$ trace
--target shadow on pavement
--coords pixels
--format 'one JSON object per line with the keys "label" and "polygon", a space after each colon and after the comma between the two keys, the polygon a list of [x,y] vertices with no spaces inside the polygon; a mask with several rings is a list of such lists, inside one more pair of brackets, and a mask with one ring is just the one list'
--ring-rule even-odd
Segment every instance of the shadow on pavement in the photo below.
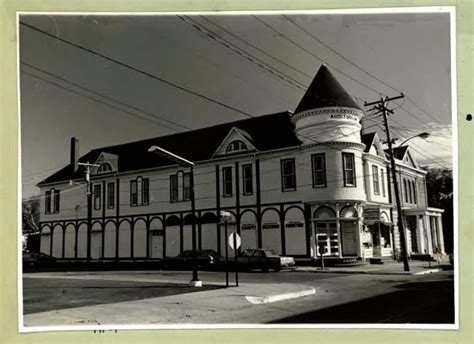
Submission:
{"label": "shadow on pavement", "polygon": [[400,290],[352,302],[301,314],[277,320],[270,323],[287,323],[340,324],[393,323],[454,324],[454,283],[451,279],[442,281],[412,282],[402,284],[395,286]]}

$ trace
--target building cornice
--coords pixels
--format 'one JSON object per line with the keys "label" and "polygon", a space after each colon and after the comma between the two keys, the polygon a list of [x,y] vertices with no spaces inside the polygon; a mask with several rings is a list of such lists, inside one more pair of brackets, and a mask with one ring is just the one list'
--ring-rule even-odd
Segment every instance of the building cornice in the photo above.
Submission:
{"label": "building cornice", "polygon": [[[228,156],[217,157],[210,159],[195,161],[196,166],[200,165],[204,165],[217,162],[220,163],[228,161],[234,161],[240,159],[257,158],[274,154],[282,153],[295,152],[313,148],[319,146],[326,146],[331,147],[335,146],[350,147],[355,148],[361,151],[365,150],[365,145],[361,143],[351,142],[320,142],[316,143],[294,146],[265,151],[251,152]],[[171,170],[175,170],[179,165],[175,164],[173,165],[168,165],[164,166],[137,170],[133,170],[100,175],[92,175],[90,180],[106,180],[113,176],[114,178],[123,177],[139,173]],[[39,188],[43,188],[58,185],[63,185],[67,183],[71,180],[75,182],[84,180],[81,178],[77,178],[75,179],[71,179],[46,183],[38,186]]]}

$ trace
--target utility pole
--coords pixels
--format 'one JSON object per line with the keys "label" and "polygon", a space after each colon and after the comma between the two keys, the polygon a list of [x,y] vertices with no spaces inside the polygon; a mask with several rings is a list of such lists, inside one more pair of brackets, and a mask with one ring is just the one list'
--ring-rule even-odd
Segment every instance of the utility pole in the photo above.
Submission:
{"label": "utility pole", "polygon": [[386,104],[390,101],[404,98],[403,92],[400,96],[390,97],[392,98],[387,97],[383,98],[377,101],[367,103],[366,101],[364,104],[366,106],[370,106],[375,105],[375,109],[379,110],[382,114],[384,119],[384,123],[387,139],[389,149],[389,153],[391,165],[391,172],[394,185],[394,190],[397,209],[398,217],[398,225],[400,236],[401,253],[404,267],[404,271],[410,271],[408,259],[407,248],[406,236],[404,223],[399,189],[398,182],[396,174],[396,167],[394,155],[392,146],[392,142],[389,125],[387,113],[393,114],[393,111],[387,108]]}
{"label": "utility pole", "polygon": [[95,164],[91,164],[89,162],[85,163],[78,163],[78,165],[85,166],[86,170],[86,180],[87,186],[86,190],[87,200],[87,253],[86,255],[87,263],[89,263],[91,258],[91,242],[92,220],[92,194],[93,196],[92,188],[92,184],[90,180],[91,167],[99,167],[100,165]]}

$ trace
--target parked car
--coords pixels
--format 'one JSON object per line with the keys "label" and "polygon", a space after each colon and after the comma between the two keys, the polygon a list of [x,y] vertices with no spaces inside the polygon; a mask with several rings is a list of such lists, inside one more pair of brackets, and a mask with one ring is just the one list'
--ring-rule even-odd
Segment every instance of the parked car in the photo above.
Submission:
{"label": "parked car", "polygon": [[[165,269],[193,269],[193,250],[186,250],[175,257],[164,258],[161,262],[162,267]],[[221,258],[217,252],[213,250],[208,249],[206,250],[196,250],[196,256],[197,264],[199,268],[208,268],[218,266],[220,262]]]}
{"label": "parked car", "polygon": [[29,267],[43,267],[50,266],[56,262],[56,258],[46,254],[37,252],[33,252],[23,251],[22,257],[23,265],[24,268]]}
{"label": "parked car", "polygon": [[[274,251],[270,249],[245,249],[237,258],[237,268],[240,270],[247,270],[258,269],[266,272],[270,270],[279,271],[284,267],[294,266],[295,262],[293,257],[280,256],[274,253]],[[231,261],[231,265],[236,263]]]}

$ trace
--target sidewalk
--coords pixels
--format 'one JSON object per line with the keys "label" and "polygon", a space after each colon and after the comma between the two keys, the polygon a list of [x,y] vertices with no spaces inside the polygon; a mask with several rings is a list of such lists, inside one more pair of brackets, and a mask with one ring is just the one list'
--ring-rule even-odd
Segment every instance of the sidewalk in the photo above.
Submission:
{"label": "sidewalk", "polygon": [[367,263],[366,265],[354,267],[327,267],[323,269],[319,267],[305,266],[296,266],[292,268],[294,271],[322,273],[337,273],[360,274],[389,275],[420,275],[438,272],[442,270],[447,265],[440,265],[436,262],[418,261],[409,261],[410,271],[404,271],[403,264],[402,262],[397,262],[392,260],[388,260],[381,264],[371,264]]}
{"label": "sidewalk", "polygon": [[51,311],[32,314],[24,316],[24,326],[31,326],[106,325],[135,324],[146,325],[157,324],[187,324],[198,323],[202,324],[223,323],[227,322],[232,323],[236,313],[257,305],[302,297],[323,292],[310,286],[290,284],[242,284],[238,286],[213,290],[133,301],[113,303]]}

